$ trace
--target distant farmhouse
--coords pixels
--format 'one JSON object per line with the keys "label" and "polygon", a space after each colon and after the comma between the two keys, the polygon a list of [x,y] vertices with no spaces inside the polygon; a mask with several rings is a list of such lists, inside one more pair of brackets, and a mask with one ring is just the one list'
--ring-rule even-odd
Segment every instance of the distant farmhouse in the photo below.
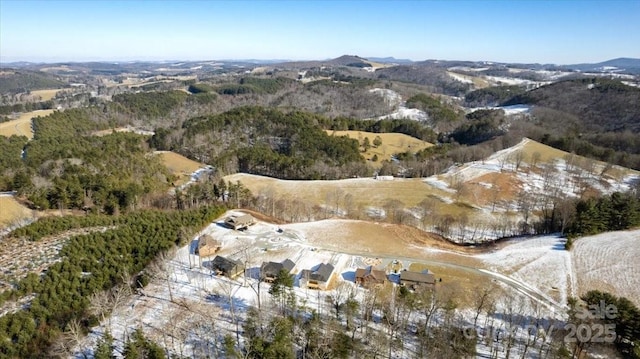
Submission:
{"label": "distant farmhouse", "polygon": [[211,269],[218,275],[223,275],[229,278],[234,278],[238,276],[243,273],[243,268],[240,262],[218,255],[211,262]]}
{"label": "distant farmhouse", "polygon": [[235,230],[243,229],[255,224],[255,218],[249,214],[239,215],[240,216],[233,215],[226,218],[224,223],[229,227]]}
{"label": "distant farmhouse", "polygon": [[201,257],[206,257],[211,256],[218,252],[221,247],[221,243],[213,238],[212,236],[208,235],[204,235],[199,238],[198,243],[197,254]]}
{"label": "distant farmhouse", "polygon": [[316,270],[312,270],[306,269],[301,271],[299,283],[300,287],[304,287],[312,289],[319,289],[326,290],[330,279],[332,274],[334,270],[334,266],[328,263],[321,263]]}
{"label": "distant farmhouse", "polygon": [[422,272],[418,272],[408,271],[405,270],[400,272],[400,284],[412,290],[416,290],[421,288],[434,289],[436,281],[434,274],[426,270]]}
{"label": "distant farmhouse", "polygon": [[387,277],[384,270],[375,270],[371,265],[366,268],[358,268],[355,273],[355,280],[356,284],[366,288],[370,288],[384,285],[385,281],[387,281]]}
{"label": "distant farmhouse", "polygon": [[260,269],[260,277],[264,282],[272,283],[276,278],[281,271],[284,270],[289,274],[296,264],[294,262],[286,258],[283,262],[263,262]]}

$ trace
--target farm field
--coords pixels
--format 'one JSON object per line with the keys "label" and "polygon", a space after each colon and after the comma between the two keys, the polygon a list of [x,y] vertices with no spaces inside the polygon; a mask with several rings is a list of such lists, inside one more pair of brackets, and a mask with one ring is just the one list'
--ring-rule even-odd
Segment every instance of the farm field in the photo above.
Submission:
{"label": "farm field", "polygon": [[571,255],[574,266],[575,273],[577,273],[578,295],[594,289],[615,293],[620,296],[625,296],[640,307],[640,230],[635,230],[611,232],[576,239],[571,250]]}
{"label": "farm field", "polygon": [[632,184],[640,178],[639,172],[615,166],[610,167],[603,176],[604,164],[585,160],[580,156],[567,157],[565,152],[555,150],[531,140],[526,139],[516,145],[498,152],[483,160],[453,166],[442,174],[425,178],[406,179],[402,178],[361,178],[327,181],[306,181],[284,180],[240,173],[226,176],[225,180],[234,182],[240,181],[255,195],[263,195],[290,201],[296,200],[312,207],[320,208],[326,213],[324,217],[354,215],[358,218],[386,218],[390,200],[409,214],[407,220],[425,228],[436,224],[433,216],[425,216],[425,211],[439,215],[474,219],[466,225],[448,234],[451,239],[472,242],[511,235],[510,229],[500,234],[495,228],[516,228],[521,218],[518,205],[523,193],[533,196],[543,197],[555,192],[576,198],[589,191],[607,194],[617,191],[623,192],[631,188]]}
{"label": "farm field", "polygon": [[33,130],[31,124],[32,118],[40,116],[46,116],[54,112],[54,110],[39,110],[35,111],[22,113],[17,119],[1,123],[0,124],[0,135],[8,137],[12,135],[25,136],[32,140],[33,136]]}
{"label": "farm field", "polygon": [[35,90],[31,91],[31,95],[39,97],[42,101],[46,101],[50,100],[55,97],[55,95],[59,92],[63,90],[61,89],[45,89],[43,90]]}
{"label": "farm field", "polygon": [[[357,139],[361,145],[365,138],[368,138],[371,145],[371,147],[361,155],[372,165],[377,168],[381,167],[381,162],[385,160],[390,160],[393,155],[409,151],[414,153],[426,148],[433,146],[433,144],[421,140],[404,134],[396,133],[376,133],[361,131],[338,131],[326,130],[327,134],[338,136],[347,136],[350,138]],[[380,137],[383,143],[378,147],[373,147],[373,142],[376,137]],[[374,162],[372,159],[373,156],[377,156],[378,160]]]}
{"label": "farm field", "polygon": [[472,76],[451,71],[447,71],[447,74],[454,79],[461,82],[473,84],[474,88],[477,89],[485,88],[491,86],[491,83],[482,77],[476,76]]}
{"label": "farm field", "polygon": [[408,207],[415,206],[426,197],[433,196],[439,197],[450,195],[445,191],[426,184],[422,179],[403,179],[399,178],[389,181],[377,180],[373,178],[362,178],[338,180],[312,180],[308,181],[302,180],[281,180],[262,176],[240,173],[226,176],[225,180],[234,182],[239,181],[251,190],[254,195],[263,192],[274,192],[276,196],[310,202],[317,205],[331,207],[335,204],[332,198],[336,193],[342,196],[351,193],[354,207],[381,207],[390,198],[400,201]]}
{"label": "farm field", "polygon": [[205,165],[187,158],[174,152],[168,151],[156,151],[155,154],[161,156],[161,160],[171,173],[178,177],[178,179],[174,184],[177,186],[187,183],[191,178],[194,172],[201,168],[205,167]]}
{"label": "farm field", "polygon": [[32,219],[34,216],[33,211],[24,206],[16,201],[14,197],[9,195],[0,195],[0,234],[3,229],[23,220]]}

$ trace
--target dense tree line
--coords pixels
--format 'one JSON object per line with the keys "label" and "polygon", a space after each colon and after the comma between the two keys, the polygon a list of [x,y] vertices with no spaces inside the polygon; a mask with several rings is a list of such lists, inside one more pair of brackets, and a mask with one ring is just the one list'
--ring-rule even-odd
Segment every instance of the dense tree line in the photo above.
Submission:
{"label": "dense tree line", "polygon": [[444,124],[457,122],[463,119],[463,114],[454,107],[443,103],[439,100],[433,97],[423,93],[420,93],[408,98],[406,102],[407,107],[412,108],[416,108],[425,111],[428,115],[430,120],[435,124],[444,123]]}
{"label": "dense tree line", "polygon": [[55,103],[51,100],[48,101],[34,102],[19,103],[11,105],[6,105],[0,106],[0,115],[9,115],[13,113],[28,112],[39,110],[54,109]]}
{"label": "dense tree line", "polygon": [[[631,133],[626,131],[622,133],[611,132],[599,133],[587,133],[576,135],[573,133],[553,133],[546,132],[539,136],[539,132],[535,132],[529,133],[529,137],[542,143],[561,150],[582,156],[599,160],[638,170],[640,169],[640,144],[637,140],[640,136],[636,133]],[[577,127],[574,131],[578,131]],[[619,140],[611,140],[614,138]]]}
{"label": "dense tree line", "polygon": [[[422,64],[402,65],[379,69],[369,75],[381,80],[389,80],[412,83],[426,86],[429,92],[443,94],[453,96],[464,96],[470,89],[471,85],[455,80],[447,74],[447,69],[443,67],[432,66],[432,64]],[[362,74],[363,77],[370,74]]]}
{"label": "dense tree line", "polygon": [[150,118],[166,117],[174,110],[178,109],[186,100],[189,95],[183,91],[173,90],[175,91],[157,92],[151,92],[129,93],[114,95],[112,99],[114,104],[119,105],[122,110],[136,116]]}
{"label": "dense tree line", "polygon": [[100,127],[90,119],[86,110],[71,109],[63,112],[55,112],[49,116],[35,118],[33,122],[34,132],[34,139],[24,146],[24,159],[19,159],[21,155],[20,145],[25,140],[15,137],[0,140],[0,156],[7,165],[0,174],[0,182],[5,190],[14,190],[29,200],[35,208],[45,209],[54,208],[61,209],[70,208],[112,213],[134,209],[144,197],[165,191],[172,179],[166,168],[157,157],[149,156],[148,146],[144,137],[130,133],[116,133],[104,136],[94,136],[90,133]]}
{"label": "dense tree line", "polygon": [[192,118],[183,124],[184,136],[175,142],[169,142],[173,137],[166,131],[159,131],[149,142],[161,148],[173,148],[192,158],[211,164],[228,173],[240,171],[289,179],[312,179],[347,177],[366,174],[367,169],[360,154],[357,140],[341,137],[330,136],[320,127],[320,122],[327,120],[320,116],[298,111],[286,113],[277,110],[260,107],[242,107],[217,115]]}
{"label": "dense tree line", "polygon": [[481,89],[475,90],[466,94],[465,97],[465,104],[469,107],[499,106],[502,103],[512,98],[525,92],[526,88],[519,86],[494,86]]}
{"label": "dense tree line", "polygon": [[[601,78],[583,78],[580,79],[561,81],[535,89],[513,97],[503,104],[508,105],[526,104],[549,108],[573,116],[578,121],[579,131],[584,133],[605,132],[621,132],[625,130],[629,130],[635,133],[640,132],[640,89],[626,85],[617,80],[612,80]],[[562,120],[556,117],[556,121]]]}
{"label": "dense tree line", "polygon": [[461,144],[473,145],[493,139],[505,133],[504,127],[506,120],[503,110],[478,110],[466,115],[467,121],[460,125],[450,134],[450,138]]}
{"label": "dense tree line", "polygon": [[323,128],[330,130],[351,130],[378,133],[402,133],[422,140],[427,142],[434,143],[437,141],[437,135],[430,127],[416,121],[407,119],[394,119],[366,120],[343,117],[331,118],[333,119],[325,118],[320,121]]}
{"label": "dense tree line", "polygon": [[578,201],[575,207],[576,211],[575,215],[575,219],[567,229],[566,234],[570,237],[575,237],[591,235],[609,231],[623,230],[640,226],[640,200],[635,196],[629,193],[622,193],[616,192],[609,196],[605,196],[597,198],[592,198]]}
{"label": "dense tree line", "polygon": [[[31,274],[17,283],[15,289],[1,294],[2,301],[17,300],[26,296],[33,296],[27,308],[0,316],[0,357],[28,357],[33,358],[69,355],[65,350],[69,340],[63,333],[75,332],[81,337],[88,327],[96,324],[99,319],[112,310],[105,306],[97,312],[89,308],[91,296],[96,293],[113,291],[117,287],[126,288],[137,283],[132,281],[157,255],[177,245],[182,245],[198,230],[222,214],[225,210],[220,207],[202,207],[198,209],[168,212],[146,211],[132,213],[118,220],[119,224],[115,229],[72,237],[65,245],[59,254],[60,261],[52,264],[42,276]],[[51,234],[69,225],[50,223],[67,219],[50,219],[48,225],[31,224],[40,227],[46,226]],[[37,230],[43,235],[46,231]]]}
{"label": "dense tree line", "polygon": [[0,93],[19,93],[34,90],[54,88],[58,88],[66,85],[67,84],[49,74],[42,72],[25,71],[21,70],[12,73],[0,75]]}
{"label": "dense tree line", "polygon": [[0,136],[0,191],[7,191],[14,188],[14,176],[15,172],[23,168],[21,153],[28,140],[26,137],[13,135],[9,137]]}
{"label": "dense tree line", "polygon": [[[601,334],[608,336],[610,333],[614,335],[608,343],[613,343],[621,355],[626,358],[640,358],[640,309],[628,299],[624,297],[618,297],[610,293],[597,290],[591,290],[581,297],[583,305],[575,298],[569,298],[569,323],[577,326],[598,328],[596,324],[613,330],[609,332],[603,329]],[[601,346],[604,344],[577,341],[573,348],[573,356],[578,357],[584,355],[589,345]],[[598,335],[595,329],[593,335]]]}
{"label": "dense tree line", "polygon": [[238,83],[234,83],[221,85],[216,88],[217,93],[223,95],[262,94],[274,94],[286,86],[293,82],[293,80],[283,77],[271,78],[247,77],[243,77],[238,80]]}
{"label": "dense tree line", "polygon": [[15,237],[25,237],[32,241],[36,241],[46,236],[58,234],[73,229],[93,227],[104,226],[110,226],[122,223],[124,217],[100,215],[89,215],[85,216],[74,216],[52,217],[44,217],[35,222],[23,227],[17,228],[10,234]]}
{"label": "dense tree line", "polygon": [[640,309],[636,306],[628,299],[624,297],[618,297],[610,293],[596,290],[591,290],[581,297],[586,304],[604,308],[610,307],[615,308],[615,312],[608,315],[600,312],[594,313],[596,317],[601,317],[594,319],[605,324],[611,324],[615,327],[616,337],[614,343],[623,356],[633,358],[640,358]]}

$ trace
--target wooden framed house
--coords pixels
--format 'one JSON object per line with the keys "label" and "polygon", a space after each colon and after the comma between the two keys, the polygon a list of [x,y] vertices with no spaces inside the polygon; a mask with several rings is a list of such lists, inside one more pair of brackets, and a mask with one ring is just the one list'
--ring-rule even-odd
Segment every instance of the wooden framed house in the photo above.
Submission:
{"label": "wooden framed house", "polygon": [[301,271],[299,283],[300,287],[304,287],[312,289],[317,289],[326,290],[332,274],[334,270],[334,266],[328,263],[321,263],[315,270],[311,269],[306,269]]}
{"label": "wooden framed house", "polygon": [[271,284],[276,278],[281,271],[284,270],[289,274],[296,264],[294,262],[286,258],[283,262],[263,262],[260,268],[260,279]]}

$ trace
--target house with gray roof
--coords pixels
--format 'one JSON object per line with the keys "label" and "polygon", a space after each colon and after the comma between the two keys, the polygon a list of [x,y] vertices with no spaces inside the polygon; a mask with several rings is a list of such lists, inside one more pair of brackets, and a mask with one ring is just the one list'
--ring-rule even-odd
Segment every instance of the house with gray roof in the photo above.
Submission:
{"label": "house with gray roof", "polygon": [[334,266],[329,263],[322,263],[315,269],[306,269],[301,271],[300,275],[299,286],[308,288],[313,289],[317,289],[326,290],[332,274],[334,270]]}
{"label": "house with gray roof", "polygon": [[263,262],[260,268],[260,278],[264,281],[269,283],[273,282],[281,271],[284,270],[289,274],[296,264],[294,262],[286,258],[283,262]]}
{"label": "house with gray roof", "polygon": [[222,275],[226,276],[230,278],[234,278],[241,274],[244,270],[242,263],[222,256],[218,255],[210,263],[211,269],[218,275]]}
{"label": "house with gray roof", "polygon": [[415,290],[421,288],[434,288],[436,281],[435,275],[427,270],[420,272],[416,272],[405,270],[400,272],[400,284],[412,290]]}

